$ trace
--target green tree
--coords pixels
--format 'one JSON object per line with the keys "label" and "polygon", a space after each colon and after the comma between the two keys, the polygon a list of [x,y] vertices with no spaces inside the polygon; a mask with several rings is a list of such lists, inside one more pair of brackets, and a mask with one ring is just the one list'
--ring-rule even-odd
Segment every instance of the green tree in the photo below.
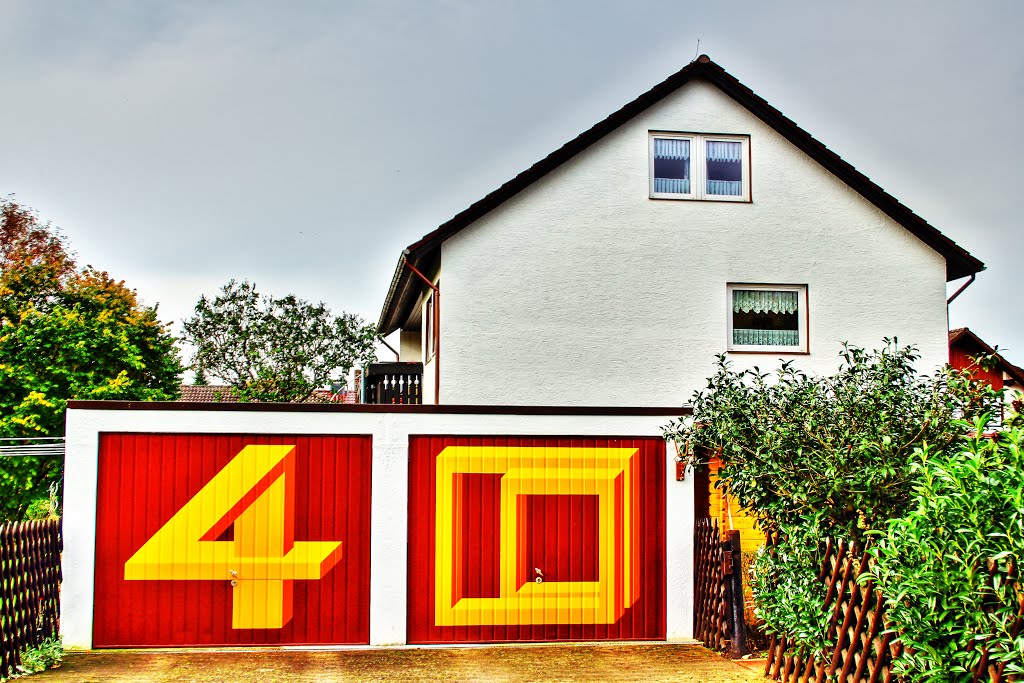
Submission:
{"label": "green tree", "polygon": [[280,298],[260,295],[253,283],[230,280],[212,300],[203,295],[196,305],[194,315],[184,322],[184,339],[194,347],[192,367],[233,386],[243,401],[301,402],[320,389],[345,376],[352,367],[374,361],[375,327],[363,324],[357,316],[344,313],[335,317],[323,303],[314,304],[290,295]]}
{"label": "green tree", "polygon": [[[157,310],[139,303],[136,293],[104,272],[89,267],[79,268],[60,231],[8,197],[0,201],[0,428],[0,436],[22,438],[61,436],[64,431],[64,413],[68,399],[170,400],[176,397],[181,369],[173,337],[157,318]],[[56,458],[27,456],[6,459],[0,472],[0,517],[19,520],[32,501],[47,497],[50,485],[62,477],[62,463]]]}

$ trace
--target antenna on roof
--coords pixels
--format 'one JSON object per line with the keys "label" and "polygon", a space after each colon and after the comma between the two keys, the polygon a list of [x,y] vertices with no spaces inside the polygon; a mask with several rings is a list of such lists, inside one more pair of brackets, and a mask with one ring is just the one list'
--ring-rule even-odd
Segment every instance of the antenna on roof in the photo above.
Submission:
{"label": "antenna on roof", "polygon": [[696,61],[698,57],[700,54],[700,38],[697,39],[697,44],[694,58],[690,61]]}

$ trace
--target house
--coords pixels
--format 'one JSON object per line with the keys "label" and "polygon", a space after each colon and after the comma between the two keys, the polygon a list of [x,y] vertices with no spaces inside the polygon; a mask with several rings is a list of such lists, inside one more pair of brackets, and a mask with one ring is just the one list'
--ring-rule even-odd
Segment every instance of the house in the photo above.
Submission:
{"label": "house", "polygon": [[398,335],[399,358],[350,383],[382,405],[72,401],[68,406],[61,629],[66,647],[320,646],[571,640],[686,640],[696,635],[695,519],[700,505],[731,528],[755,531],[728,499],[713,500],[708,482],[677,468],[661,428],[706,381],[721,350],[738,366],[773,365],[784,357],[809,370],[832,372],[842,340],[873,347],[888,335],[918,346],[926,366],[947,361],[947,281],[973,277],[984,266],[704,56],[700,58],[410,246],[399,261],[379,323],[379,332]]}
{"label": "house", "polygon": [[[995,389],[1003,389],[1006,409],[1019,413],[1024,407],[1024,370],[1010,362],[999,352],[980,338],[968,328],[958,328],[949,331],[949,363],[954,368],[973,371],[978,379],[988,383]],[[981,356],[991,356],[994,363],[991,367],[980,367],[975,359]],[[998,424],[1005,416],[1005,409],[1003,414],[995,417]]]}
{"label": "house", "polygon": [[724,352],[737,367],[770,366],[786,358],[807,371],[834,372],[841,341],[876,348],[885,336],[918,346],[924,370],[947,362],[947,283],[982,271],[984,265],[704,55],[410,245],[399,259],[377,326],[382,335],[397,334],[401,362],[423,363],[423,403],[591,406],[681,406],[707,381],[717,353]]}

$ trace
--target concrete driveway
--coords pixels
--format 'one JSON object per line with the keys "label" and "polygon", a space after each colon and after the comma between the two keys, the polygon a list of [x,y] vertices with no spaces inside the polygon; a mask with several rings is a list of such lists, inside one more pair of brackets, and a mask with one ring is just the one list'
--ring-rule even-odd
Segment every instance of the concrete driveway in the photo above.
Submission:
{"label": "concrete driveway", "polygon": [[555,645],[403,648],[323,651],[250,649],[226,651],[197,650],[159,651],[101,651],[67,654],[62,667],[32,676],[33,683],[56,681],[80,683],[174,682],[261,683],[294,683],[348,681],[643,681],[647,683],[662,681],[705,683],[742,683],[767,681],[758,671],[743,667],[697,645],[658,644],[626,645],[613,644],[591,645],[561,644]]}

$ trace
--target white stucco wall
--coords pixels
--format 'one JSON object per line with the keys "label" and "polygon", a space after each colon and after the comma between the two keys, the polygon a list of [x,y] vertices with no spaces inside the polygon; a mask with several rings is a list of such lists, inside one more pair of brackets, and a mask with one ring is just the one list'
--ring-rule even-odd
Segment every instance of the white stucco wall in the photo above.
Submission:
{"label": "white stucco wall", "polygon": [[[540,415],[412,413],[374,413],[343,409],[318,412],[155,410],[68,410],[64,499],[61,610],[61,631],[65,648],[89,650],[92,646],[96,528],[98,446],[100,432],[172,433],[325,434],[372,435],[371,517],[370,644],[391,645],[406,643],[409,438],[411,434],[561,436],[661,436],[661,427],[670,418],[654,415]],[[693,477],[678,483],[674,477],[674,451],[666,450],[666,611],[668,640],[686,640],[693,637]]]}
{"label": "white stucco wall", "polygon": [[[727,346],[727,282],[808,285],[810,355],[795,357],[799,366],[817,372],[834,372],[841,340],[876,348],[887,335],[920,346],[923,370],[943,364],[948,354],[944,259],[709,83],[690,83],[445,242],[442,248],[441,399],[442,404],[677,405],[685,403],[713,370],[714,356]],[[649,200],[648,134],[648,130],[749,134],[752,159],[752,203]],[[780,356],[729,354],[737,366],[776,366]]]}
{"label": "white stucco wall", "polygon": [[423,404],[435,404],[435,384],[436,372],[433,360],[424,363],[423,370],[423,374],[421,378],[421,400]]}

